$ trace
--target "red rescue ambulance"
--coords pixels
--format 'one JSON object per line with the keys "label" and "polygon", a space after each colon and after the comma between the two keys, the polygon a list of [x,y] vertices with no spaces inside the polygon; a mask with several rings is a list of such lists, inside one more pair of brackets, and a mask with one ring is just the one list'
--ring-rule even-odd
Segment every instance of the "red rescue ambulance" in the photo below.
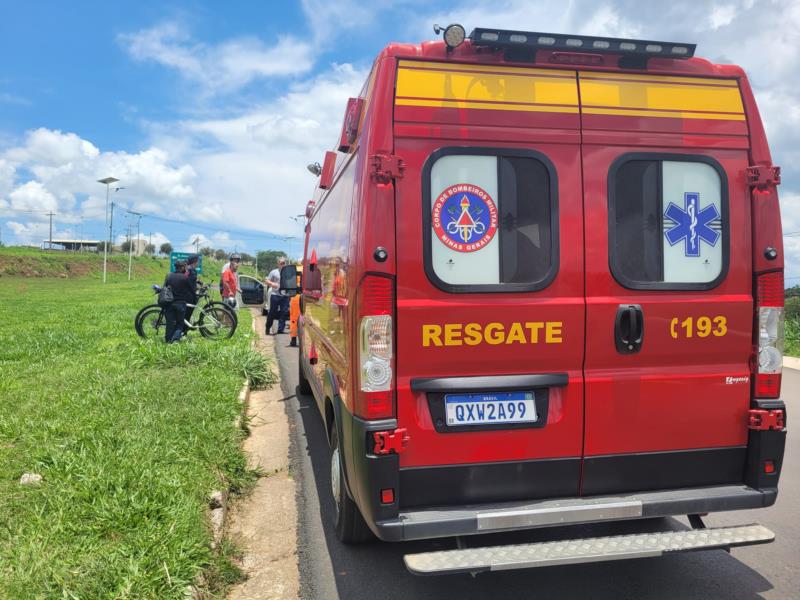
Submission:
{"label": "red rescue ambulance", "polygon": [[338,147],[325,156],[316,193],[308,206],[300,330],[300,388],[313,393],[329,433],[336,534],[346,543],[374,536],[391,542],[573,524],[689,514],[693,530],[504,547],[480,547],[405,556],[408,569],[419,574],[467,572],[623,558],[769,542],[775,534],[759,525],[704,529],[699,514],[766,507],[775,503],[785,443],[785,408],[780,396],[783,335],[783,250],[778,198],[779,168],[773,165],[752,89],[742,68],[693,57],[695,45],[477,28],[467,37],[457,24],[446,29],[443,41],[389,45],[380,53],[359,96],[349,101]]}

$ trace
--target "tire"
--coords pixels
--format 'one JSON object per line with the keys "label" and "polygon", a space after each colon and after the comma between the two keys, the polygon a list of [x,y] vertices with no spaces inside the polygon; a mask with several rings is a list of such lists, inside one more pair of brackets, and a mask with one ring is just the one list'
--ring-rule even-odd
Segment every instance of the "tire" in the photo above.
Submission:
{"label": "tire", "polygon": [[345,544],[356,544],[365,542],[373,538],[373,534],[366,524],[355,502],[348,496],[345,483],[343,462],[340,457],[337,426],[333,422],[333,431],[331,435],[331,489],[334,501],[334,527],[337,538]]}
{"label": "tire", "polygon": [[209,302],[206,308],[211,307],[217,308],[221,308],[228,311],[232,317],[237,326],[238,324],[238,317],[235,311],[229,306],[223,302],[215,301],[211,301],[213,302]]}
{"label": "tire", "polygon": [[134,321],[134,328],[138,335],[144,337],[141,328],[141,319],[143,314],[149,309],[156,308],[161,308],[156,304],[152,304],[144,307],[136,314]]}
{"label": "tire", "polygon": [[306,376],[304,371],[302,362],[303,358],[302,351],[300,354],[299,352],[298,363],[299,372],[298,379],[298,390],[301,394],[308,395],[312,394],[312,389],[309,381]]}
{"label": "tire", "polygon": [[166,320],[163,309],[157,305],[152,305],[141,310],[136,319],[135,325],[137,333],[140,337],[147,339],[152,339],[163,338],[166,327]]}
{"label": "tire", "polygon": [[198,328],[202,336],[206,338],[220,340],[228,339],[234,335],[238,322],[234,314],[229,309],[225,309],[218,306],[207,306],[202,309],[198,322]]}

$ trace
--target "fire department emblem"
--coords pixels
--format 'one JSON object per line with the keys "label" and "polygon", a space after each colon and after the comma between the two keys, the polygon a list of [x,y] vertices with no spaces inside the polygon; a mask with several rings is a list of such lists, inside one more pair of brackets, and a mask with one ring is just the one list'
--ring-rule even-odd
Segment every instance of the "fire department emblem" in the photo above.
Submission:
{"label": "fire department emblem", "polygon": [[456,184],[445,189],[434,202],[432,212],[432,227],[437,238],[447,247],[460,252],[472,252],[482,249],[491,241],[497,232],[498,222],[497,208],[493,199],[480,187],[470,184]]}
{"label": "fire department emblem", "polygon": [[671,202],[663,214],[666,219],[665,226],[670,226],[669,230],[665,228],[664,234],[671,247],[684,240],[684,253],[686,257],[699,257],[701,240],[714,247],[720,239],[721,217],[717,208],[713,203],[700,209],[699,194],[695,192],[685,192],[684,197],[684,209]]}

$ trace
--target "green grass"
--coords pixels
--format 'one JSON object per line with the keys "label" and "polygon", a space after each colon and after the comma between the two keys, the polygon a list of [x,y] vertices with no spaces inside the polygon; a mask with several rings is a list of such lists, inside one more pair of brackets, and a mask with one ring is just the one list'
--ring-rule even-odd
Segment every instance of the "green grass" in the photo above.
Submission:
{"label": "green grass", "polygon": [[800,319],[787,318],[785,322],[785,346],[784,350],[786,355],[797,357],[800,357]]}
{"label": "green grass", "polygon": [[[273,378],[270,369],[251,347],[250,312],[241,310],[239,328],[231,340],[215,343],[195,335],[175,346],[137,338],[131,321],[139,308],[152,301],[148,278],[128,283],[126,273],[103,285],[96,278],[66,279],[0,277],[0,553],[0,598],[181,598],[186,587],[202,571],[216,588],[236,578],[236,570],[228,558],[230,551],[212,552],[206,518],[208,493],[226,483],[233,492],[246,489],[256,475],[247,469],[239,444],[242,434],[231,425],[240,409],[236,396],[246,375],[263,384]],[[44,482],[36,486],[20,486],[18,481],[23,472],[41,473]]]}

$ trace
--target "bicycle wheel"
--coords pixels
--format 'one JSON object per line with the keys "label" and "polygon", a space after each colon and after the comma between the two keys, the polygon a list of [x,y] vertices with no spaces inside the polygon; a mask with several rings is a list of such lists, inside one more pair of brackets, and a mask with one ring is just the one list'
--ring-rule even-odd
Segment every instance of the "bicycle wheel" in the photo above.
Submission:
{"label": "bicycle wheel", "polygon": [[229,312],[233,319],[238,326],[238,316],[234,310],[230,306],[223,302],[213,301],[208,303],[207,307],[221,308]]}
{"label": "bicycle wheel", "polygon": [[141,328],[141,323],[142,317],[147,310],[151,309],[156,308],[160,309],[159,305],[155,304],[151,304],[144,307],[137,313],[134,320],[134,324],[135,330],[139,336],[145,337]]}
{"label": "bicycle wheel", "polygon": [[141,312],[141,316],[137,322],[137,333],[142,337],[146,339],[153,339],[162,338],[165,334],[166,324],[166,320],[163,309],[156,305],[151,307],[147,307]]}
{"label": "bicycle wheel", "polygon": [[234,333],[239,323],[231,311],[217,306],[207,306],[202,309],[198,322],[198,328],[202,336],[211,339],[229,339]]}

